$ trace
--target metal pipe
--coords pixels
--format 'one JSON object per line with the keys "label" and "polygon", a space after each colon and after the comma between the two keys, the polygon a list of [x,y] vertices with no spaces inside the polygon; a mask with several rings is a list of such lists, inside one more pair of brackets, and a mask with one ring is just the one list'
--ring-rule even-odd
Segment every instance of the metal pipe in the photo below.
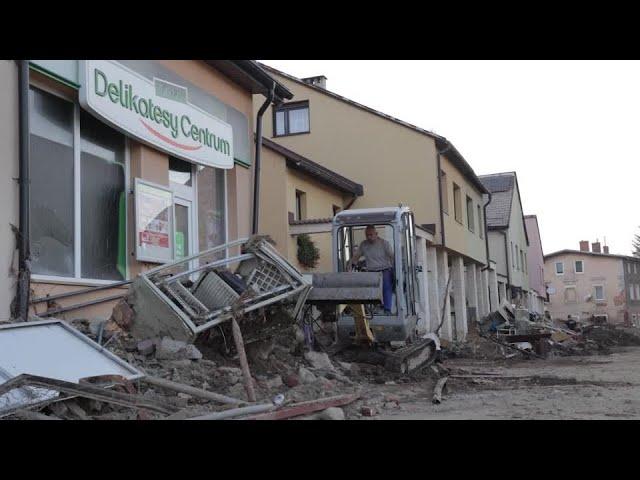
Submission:
{"label": "metal pipe", "polygon": [[130,279],[125,281],[118,282],[111,284],[102,285],[80,290],[53,295],[35,298],[30,300],[29,304],[34,304],[56,300],[73,296],[96,292],[102,290],[110,289],[131,284],[132,282]]}
{"label": "metal pipe", "polygon": [[82,303],[47,311],[37,315],[40,317],[47,317],[56,314],[79,309],[84,307],[106,302],[123,298],[127,295],[123,293],[115,295],[98,299],[85,302]]}
{"label": "metal pipe", "polygon": [[258,405],[254,405],[246,407],[242,407],[219,412],[212,413],[195,417],[188,418],[187,420],[219,420],[252,414],[268,412],[277,408],[274,404],[262,404]]}
{"label": "metal pipe", "polygon": [[28,320],[31,269],[30,262],[30,252],[29,245],[30,241],[29,220],[29,187],[30,183],[29,170],[30,155],[29,148],[29,60],[20,60],[19,65],[19,178],[19,226],[18,241],[19,257],[18,266],[19,270],[16,297],[17,311],[14,316],[24,321]]}
{"label": "metal pipe", "polygon": [[256,146],[254,171],[253,208],[252,234],[257,235],[259,228],[259,207],[260,185],[261,152],[262,146],[262,116],[273,100],[275,89],[275,80],[272,85],[266,100],[258,111],[256,121]]}

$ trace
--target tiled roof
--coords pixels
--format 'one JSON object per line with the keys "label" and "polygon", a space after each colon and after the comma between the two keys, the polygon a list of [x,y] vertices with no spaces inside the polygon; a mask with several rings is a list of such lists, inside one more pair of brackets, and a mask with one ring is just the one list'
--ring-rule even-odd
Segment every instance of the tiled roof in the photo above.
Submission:
{"label": "tiled roof", "polygon": [[327,218],[309,219],[297,220],[293,220],[289,221],[289,225],[299,225],[314,224],[331,223],[334,219],[329,217]]}
{"label": "tiled roof", "polygon": [[491,175],[489,176],[480,176],[481,180],[492,194],[491,201],[487,207],[486,214],[486,223],[488,228],[507,228],[510,220],[513,195],[513,176]]}

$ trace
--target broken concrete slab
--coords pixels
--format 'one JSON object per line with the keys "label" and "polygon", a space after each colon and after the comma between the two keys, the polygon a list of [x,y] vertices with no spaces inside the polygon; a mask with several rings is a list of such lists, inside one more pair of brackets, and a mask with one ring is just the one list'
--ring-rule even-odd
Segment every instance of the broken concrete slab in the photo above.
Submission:
{"label": "broken concrete slab", "polygon": [[114,306],[112,313],[112,317],[116,324],[120,327],[125,330],[129,330],[132,326],[135,315],[134,311],[124,299],[122,299]]}
{"label": "broken concrete slab", "polygon": [[322,352],[310,351],[304,352],[304,358],[310,363],[312,367],[316,369],[327,370],[335,370],[335,368],[329,357],[326,353]]}
{"label": "broken concrete slab", "polygon": [[139,353],[146,356],[153,354],[155,350],[156,346],[153,340],[149,339],[145,340],[143,340],[139,342],[138,341],[137,347],[136,347]]}
{"label": "broken concrete slab", "polygon": [[306,384],[312,383],[316,381],[317,379],[316,375],[306,368],[301,366],[298,371],[298,376],[301,382],[301,383]]}
{"label": "broken concrete slab", "polygon": [[185,342],[174,340],[168,337],[164,337],[156,346],[156,358],[163,360],[180,360],[185,359],[194,360],[198,360],[203,357],[201,352],[192,344],[188,344]]}

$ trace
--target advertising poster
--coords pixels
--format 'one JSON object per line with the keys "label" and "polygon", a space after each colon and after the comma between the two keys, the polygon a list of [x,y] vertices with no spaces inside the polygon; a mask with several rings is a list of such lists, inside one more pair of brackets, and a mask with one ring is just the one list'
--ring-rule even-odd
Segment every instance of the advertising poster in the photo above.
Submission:
{"label": "advertising poster", "polygon": [[173,241],[172,237],[173,227],[173,194],[170,189],[136,178],[135,183],[136,237],[136,260],[158,263],[166,263],[173,261]]}

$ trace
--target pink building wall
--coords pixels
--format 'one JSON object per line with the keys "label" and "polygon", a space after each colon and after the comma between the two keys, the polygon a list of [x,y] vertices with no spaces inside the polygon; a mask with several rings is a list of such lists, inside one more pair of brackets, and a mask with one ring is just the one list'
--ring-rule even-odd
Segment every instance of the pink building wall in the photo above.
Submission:
{"label": "pink building wall", "polygon": [[538,223],[536,215],[525,215],[525,222],[529,243],[527,251],[527,262],[529,281],[529,288],[536,291],[539,296],[546,297],[544,278],[544,259]]}

